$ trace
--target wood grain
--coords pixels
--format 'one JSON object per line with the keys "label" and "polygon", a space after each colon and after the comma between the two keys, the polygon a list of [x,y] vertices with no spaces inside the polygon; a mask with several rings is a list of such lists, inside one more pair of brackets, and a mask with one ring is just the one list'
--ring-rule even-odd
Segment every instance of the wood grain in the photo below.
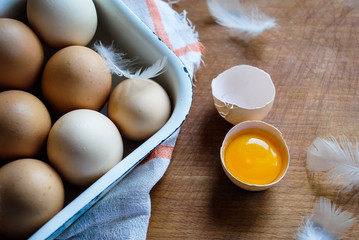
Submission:
{"label": "wood grain", "polygon": [[[318,197],[323,196],[335,201],[339,206],[355,215],[359,215],[359,203],[358,192],[347,194],[338,194],[336,190],[337,185],[307,171],[305,166],[306,152],[309,146],[316,137],[338,136],[343,134],[354,140],[359,139],[358,123],[359,111],[359,7],[343,1],[320,0],[316,1],[304,0],[282,1],[278,0],[266,1],[255,1],[259,8],[269,15],[277,19],[278,27],[265,32],[247,44],[230,37],[226,29],[214,22],[207,9],[206,1],[183,0],[173,6],[179,12],[186,10],[190,19],[198,32],[201,41],[205,47],[204,64],[196,75],[197,79],[191,111],[180,132],[169,168],[164,176],[151,192],[152,210],[148,232],[148,239],[294,239],[300,225],[311,212]],[[232,126],[219,116],[213,104],[210,85],[212,79],[228,68],[242,64],[248,64],[261,68],[270,74],[276,87],[276,97],[272,111],[264,120],[280,129],[290,148],[291,162],[288,172],[282,182],[270,189],[262,192],[250,192],[240,189],[228,180],[220,165],[219,150],[224,136]],[[359,222],[357,220],[344,239],[359,239]]]}

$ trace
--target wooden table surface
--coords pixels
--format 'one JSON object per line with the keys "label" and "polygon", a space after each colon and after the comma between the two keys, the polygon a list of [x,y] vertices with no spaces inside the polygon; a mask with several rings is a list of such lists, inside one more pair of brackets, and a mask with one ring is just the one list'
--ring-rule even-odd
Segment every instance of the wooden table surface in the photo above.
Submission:
{"label": "wooden table surface", "polygon": [[[209,13],[205,0],[182,0],[172,6],[179,12],[186,10],[190,19],[198,32],[200,40],[205,47],[204,64],[196,75],[192,108],[188,117],[181,129],[170,165],[164,176],[151,192],[152,212],[148,232],[148,239],[293,239],[303,221],[311,214],[316,201],[321,196],[331,199],[339,206],[359,217],[359,193],[337,194],[337,185],[307,171],[306,166],[306,157],[307,149],[316,137],[324,137],[345,135],[353,140],[359,139],[358,123],[359,109],[359,6],[353,6],[348,2],[330,0],[254,1],[260,9],[277,20],[278,27],[265,32],[248,44],[232,39],[225,28],[215,23]],[[219,150],[224,136],[232,126],[219,116],[213,104],[210,85],[213,78],[230,67],[241,64],[248,64],[261,68],[270,74],[276,87],[276,98],[272,110],[264,120],[280,129],[290,149],[291,160],[289,169],[285,177],[279,184],[268,190],[260,192],[248,192],[237,187],[228,179],[221,168]],[[344,239],[359,239],[359,220],[357,220]]]}

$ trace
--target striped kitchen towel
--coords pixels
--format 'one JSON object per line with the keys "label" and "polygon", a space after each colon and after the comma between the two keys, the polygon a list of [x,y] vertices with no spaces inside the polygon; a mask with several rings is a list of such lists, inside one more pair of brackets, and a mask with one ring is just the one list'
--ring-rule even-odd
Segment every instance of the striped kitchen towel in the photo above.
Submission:
{"label": "striped kitchen towel", "polygon": [[[159,146],[138,166],[130,173],[95,205],[84,214],[73,224],[60,235],[57,239],[146,239],[147,231],[151,210],[150,190],[161,178],[168,168],[179,130],[178,130]],[[156,33],[161,40],[181,59],[187,68],[192,78],[201,64],[204,49],[202,44],[198,41],[198,35],[191,23],[188,19],[185,11],[179,13],[173,10],[171,6],[174,2],[165,2],[161,0],[122,0],[152,31]]]}

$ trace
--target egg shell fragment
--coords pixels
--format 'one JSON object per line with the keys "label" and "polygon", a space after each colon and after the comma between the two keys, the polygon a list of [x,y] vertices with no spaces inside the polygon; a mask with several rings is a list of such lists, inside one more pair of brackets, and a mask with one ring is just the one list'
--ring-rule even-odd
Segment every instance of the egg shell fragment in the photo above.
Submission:
{"label": "egg shell fragment", "polygon": [[79,109],[67,113],[57,120],[50,131],[47,144],[47,150],[49,161],[59,172],[66,180],[73,184],[81,186],[87,186],[91,184],[118,163],[122,159],[123,153],[123,143],[121,135],[114,123],[104,115],[97,111],[85,109]]}
{"label": "egg shell fragment", "polygon": [[57,172],[49,165],[37,159],[19,159],[0,167],[0,233],[10,238],[23,239],[27,238],[50,219],[63,208],[65,195],[63,183]]}
{"label": "egg shell fragment", "polygon": [[171,113],[171,103],[168,95],[161,85],[154,81],[149,79],[126,79],[116,86],[110,96],[108,103],[108,113],[109,117],[116,125],[124,136],[132,140],[145,140],[158,131],[166,122],[169,118]]}
{"label": "egg shell fragment", "polygon": [[95,6],[92,0],[59,0],[55,1],[43,0],[27,0],[27,15],[29,23],[44,42],[49,46],[53,48],[58,49],[72,45],[80,45],[85,46],[92,40],[97,28],[97,14]]}
{"label": "egg shell fragment", "polygon": [[[251,191],[260,191],[265,190],[273,186],[282,180],[286,173],[289,167],[290,159],[289,149],[281,133],[277,128],[270,124],[266,123],[262,121],[255,121],[244,121],[234,126],[230,130],[226,135],[221,146],[220,151],[221,164],[224,171],[228,178],[236,185],[243,189]],[[225,160],[224,156],[226,148],[229,143],[233,138],[233,137],[242,132],[250,130],[251,129],[256,130],[260,130],[266,133],[271,136],[272,140],[275,140],[280,148],[280,152],[282,153],[282,168],[279,174],[276,179],[272,182],[268,184],[263,185],[251,184],[246,183],[235,178],[226,167]]]}
{"label": "egg shell fragment", "polygon": [[18,20],[6,18],[0,18],[0,90],[18,89],[27,90],[31,88],[35,83],[40,75],[44,61],[44,51],[41,42],[33,31],[26,25]]}
{"label": "egg shell fragment", "polygon": [[238,65],[240,66],[235,66],[225,71],[212,80],[211,86],[215,106],[220,115],[229,122],[234,125],[247,120],[263,120],[272,108],[275,96],[275,87],[269,74],[258,68],[247,65]]}

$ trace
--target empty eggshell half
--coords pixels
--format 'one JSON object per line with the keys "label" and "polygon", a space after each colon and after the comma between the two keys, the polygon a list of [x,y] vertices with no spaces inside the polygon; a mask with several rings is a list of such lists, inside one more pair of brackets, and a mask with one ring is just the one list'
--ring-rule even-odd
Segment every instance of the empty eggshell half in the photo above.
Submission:
{"label": "empty eggshell half", "polygon": [[225,71],[212,80],[212,93],[214,100],[214,104],[217,110],[222,117],[234,125],[247,120],[262,120],[268,113],[271,109],[275,98],[275,87],[269,74],[259,68],[247,65],[237,65]]}

